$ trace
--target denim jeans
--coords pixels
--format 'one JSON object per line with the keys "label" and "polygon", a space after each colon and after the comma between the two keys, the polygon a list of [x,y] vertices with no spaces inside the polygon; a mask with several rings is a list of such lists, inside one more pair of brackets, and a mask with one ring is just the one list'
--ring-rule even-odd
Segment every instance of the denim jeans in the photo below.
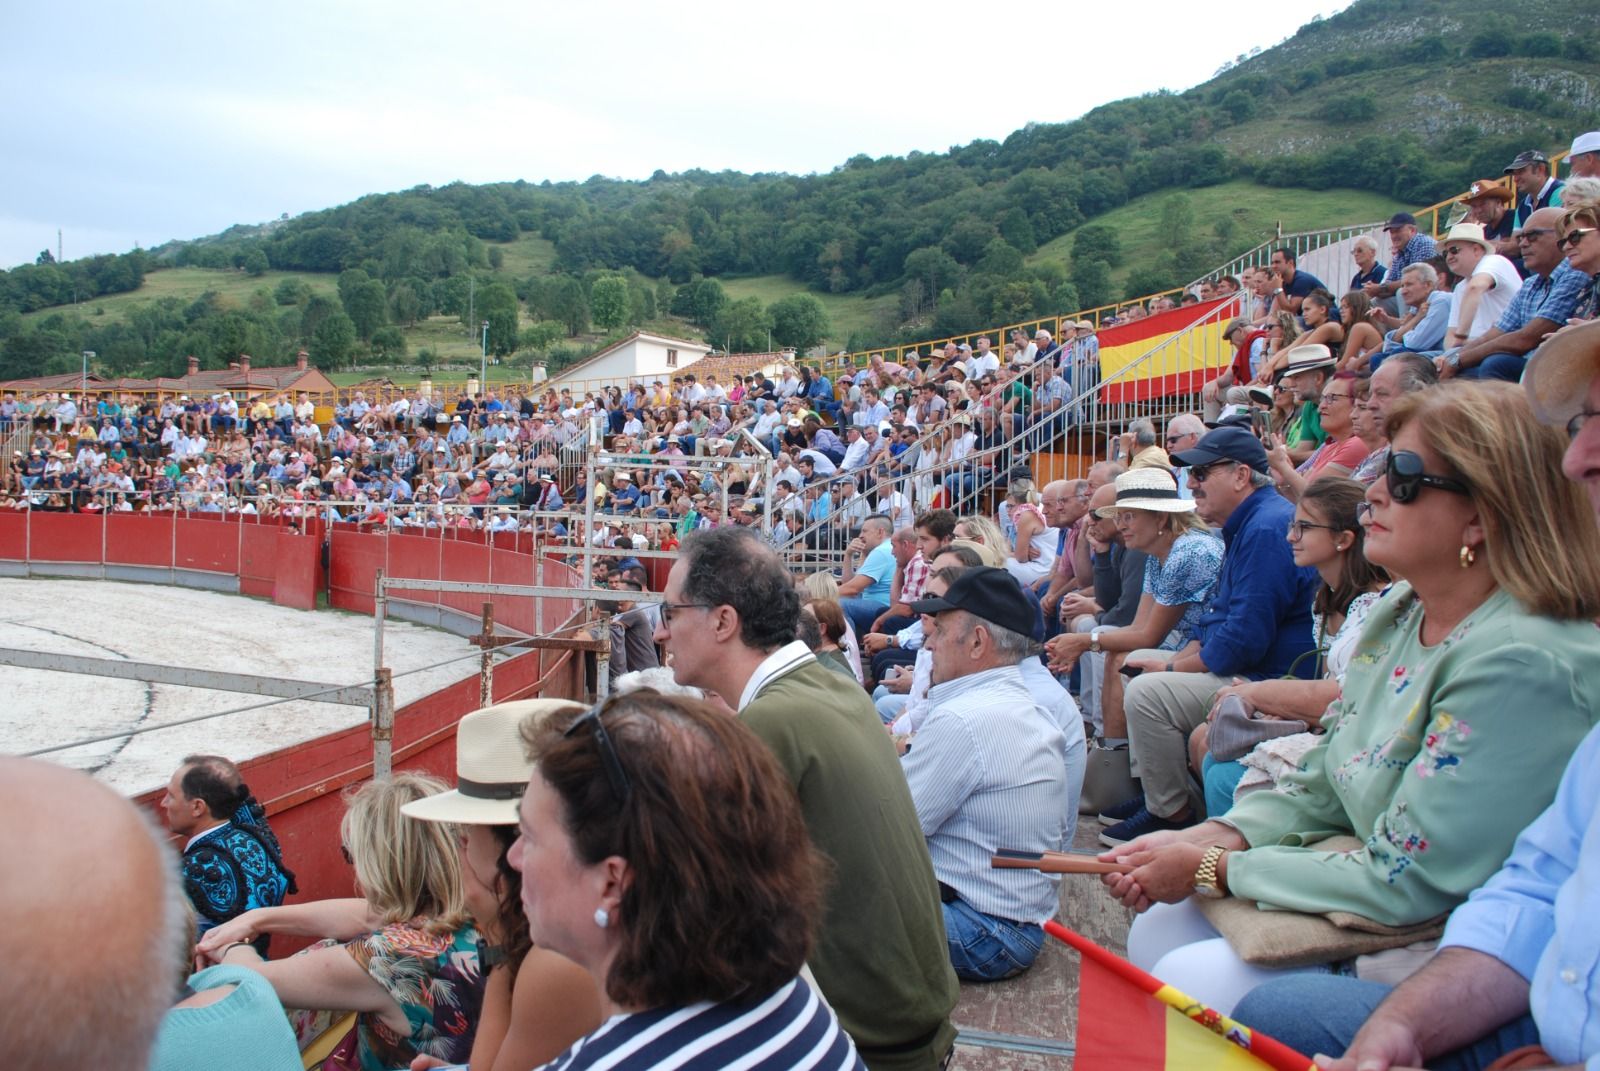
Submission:
{"label": "denim jeans", "polygon": [[[1340,1057],[1361,1026],[1390,990],[1388,986],[1344,976],[1299,975],[1271,981],[1254,989],[1235,1006],[1233,1019],[1263,1032],[1307,1056],[1323,1055]],[[1429,1060],[1426,1065],[1434,1071],[1480,1071],[1507,1051],[1538,1043],[1538,1030],[1531,1017],[1525,1014],[1465,1047]],[[1448,1008],[1441,1008],[1439,1014],[1448,1014]]]}
{"label": "denim jeans", "polygon": [[1014,976],[1029,968],[1040,953],[1044,937],[1042,927],[1036,924],[1017,924],[981,913],[963,901],[958,899],[942,905],[949,951],[955,972],[960,979],[971,981],[994,981]]}
{"label": "denim jeans", "polygon": [[1460,370],[1460,377],[1466,379],[1487,379],[1502,380],[1514,383],[1519,382],[1528,360],[1526,356],[1502,353],[1487,356],[1477,365],[1472,368]]}
{"label": "denim jeans", "polygon": [[857,597],[848,597],[840,600],[840,605],[857,636],[863,636],[870,632],[873,621],[888,609],[888,604]]}

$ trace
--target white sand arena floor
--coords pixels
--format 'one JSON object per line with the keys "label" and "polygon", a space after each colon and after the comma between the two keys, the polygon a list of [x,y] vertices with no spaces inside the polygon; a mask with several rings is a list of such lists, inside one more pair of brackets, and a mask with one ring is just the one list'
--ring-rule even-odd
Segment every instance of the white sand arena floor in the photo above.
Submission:
{"label": "white sand arena floor", "polygon": [[[330,685],[367,685],[372,677],[373,621],[367,616],[329,610],[310,612],[280,607],[259,599],[168,586],[93,580],[0,578],[0,647],[323,682]],[[0,666],[0,753],[18,754],[53,745],[264,702],[271,697]],[[366,721],[365,708],[295,700],[253,711],[60,751],[44,757],[89,772],[129,796],[165,784],[181,756],[199,751],[241,760]],[[397,708],[476,672],[478,663],[470,657],[441,668],[405,676],[403,672],[476,651],[467,641],[444,631],[392,620],[385,627],[385,662],[394,671]]]}

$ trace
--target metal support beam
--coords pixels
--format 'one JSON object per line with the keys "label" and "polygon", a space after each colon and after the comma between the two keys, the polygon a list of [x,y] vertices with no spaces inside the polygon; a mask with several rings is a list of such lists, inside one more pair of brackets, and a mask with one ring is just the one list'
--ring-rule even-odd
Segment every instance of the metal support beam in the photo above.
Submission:
{"label": "metal support beam", "polygon": [[621,592],[609,588],[548,586],[411,579],[395,577],[382,577],[379,583],[380,596],[388,592],[410,590],[420,591],[459,592],[511,596],[538,596],[593,600],[598,601],[663,602],[664,594],[653,592]]}
{"label": "metal support beam", "polygon": [[485,708],[493,704],[494,624],[494,611],[492,602],[486,601],[482,607],[482,630],[480,636],[473,641],[482,645],[480,668],[480,708]]}
{"label": "metal support beam", "polygon": [[0,648],[0,664],[20,668],[74,673],[181,686],[342,705],[369,707],[373,703],[374,688],[366,686],[344,686],[239,673],[228,673],[140,662],[6,648]]}
{"label": "metal support beam", "polygon": [[384,666],[377,671],[375,693],[372,705],[373,772],[375,781],[387,779],[392,775],[392,751],[395,709],[391,670]]}

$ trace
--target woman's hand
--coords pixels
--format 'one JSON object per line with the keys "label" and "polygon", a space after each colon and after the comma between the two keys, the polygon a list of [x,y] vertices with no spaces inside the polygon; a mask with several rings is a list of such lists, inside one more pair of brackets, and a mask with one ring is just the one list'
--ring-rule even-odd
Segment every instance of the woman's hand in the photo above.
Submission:
{"label": "woman's hand", "polygon": [[1266,448],[1269,466],[1274,472],[1285,476],[1295,470],[1284,442],[1276,436],[1268,436],[1263,444]]}
{"label": "woman's hand", "polygon": [[1190,896],[1194,892],[1195,878],[1206,849],[1194,843],[1175,842],[1154,849],[1128,853],[1124,850],[1117,861],[1134,865],[1135,869],[1127,874],[1106,874],[1102,880],[1115,897],[1127,907],[1143,913],[1153,902],[1176,903]]}
{"label": "woman's hand", "polygon": [[254,910],[243,913],[233,919],[215,926],[202,935],[195,946],[196,958],[212,959],[226,946],[240,942],[251,942],[261,935],[255,924],[259,917]]}
{"label": "woman's hand", "polygon": [[1224,699],[1230,696],[1238,696],[1252,712],[1257,709],[1251,697],[1256,683],[1235,677],[1232,683],[1218,690],[1214,697],[1212,705],[1206,719],[1207,724],[1214,722]]}

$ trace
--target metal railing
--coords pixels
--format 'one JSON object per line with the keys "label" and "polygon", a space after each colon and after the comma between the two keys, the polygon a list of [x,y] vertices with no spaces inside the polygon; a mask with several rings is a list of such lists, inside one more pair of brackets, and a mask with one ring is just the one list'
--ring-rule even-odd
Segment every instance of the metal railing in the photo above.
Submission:
{"label": "metal railing", "polygon": [[[1069,460],[1077,457],[1083,470],[1092,460],[1113,460],[1118,438],[1132,421],[1147,417],[1159,428],[1179,413],[1198,411],[1203,382],[1231,363],[1234,349],[1217,328],[1240,313],[1247,298],[1243,295],[1209,309],[1172,334],[1163,336],[1117,372],[1102,381],[1097,363],[1071,362],[1073,393],[1059,409],[1046,415],[1035,408],[1017,429],[995,448],[893,475],[894,488],[909,497],[918,513],[930,506],[938,494],[939,505],[962,515],[985,511],[985,501],[1003,497],[1012,469],[1026,460],[1039,488],[1049,479],[1080,475]],[[857,503],[846,501],[821,518],[803,524],[783,549],[791,566],[802,569],[831,567],[839,561]],[[960,428],[949,418],[923,433],[914,446],[919,451],[940,449]],[[1056,362],[1053,358],[1028,365],[1020,376],[1029,383],[1040,364]],[[1062,455],[1050,473],[1040,461],[1041,454]],[[851,475],[876,482],[876,474],[864,469]]]}

